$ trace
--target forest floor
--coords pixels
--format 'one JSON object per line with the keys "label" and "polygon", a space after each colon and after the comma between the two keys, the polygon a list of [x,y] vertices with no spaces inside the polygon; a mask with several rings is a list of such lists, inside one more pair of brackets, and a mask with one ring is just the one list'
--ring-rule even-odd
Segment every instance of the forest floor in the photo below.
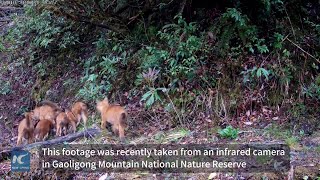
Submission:
{"label": "forest floor", "polygon": [[[165,119],[158,120],[155,115],[151,115],[137,102],[131,102],[127,106],[128,112],[130,117],[129,122],[130,126],[127,132],[127,138],[129,142],[142,143],[160,143],[156,137],[162,137],[160,142],[183,143],[228,143],[232,142],[241,143],[271,143],[282,142],[290,145],[292,152],[297,154],[291,159],[296,162],[295,175],[298,179],[305,177],[315,177],[319,176],[320,162],[319,152],[310,151],[310,154],[303,154],[311,148],[320,147],[320,131],[316,131],[310,136],[304,136],[294,137],[289,134],[285,124],[281,125],[271,122],[262,128],[257,125],[249,125],[240,129],[239,136],[234,140],[228,140],[220,138],[217,132],[219,128],[212,123],[205,120],[197,120],[192,127],[188,129],[177,128],[170,128]],[[23,101],[24,97],[29,97],[33,84],[27,82],[34,82],[36,78],[32,72],[32,68],[28,67],[8,68],[13,67],[16,61],[2,61],[3,65],[0,74],[1,81],[10,82],[11,86],[9,93],[0,95],[1,120],[0,126],[1,130],[1,146],[0,151],[2,151],[15,146],[17,135],[17,126],[19,122],[23,117],[21,112],[32,104],[27,101]],[[81,173],[71,174],[65,174],[65,177],[73,177],[77,179],[87,178],[90,179],[96,179],[104,175],[110,178],[121,179],[159,179],[183,177],[189,179],[208,179],[208,177],[215,179],[235,179],[239,178],[248,179],[259,179],[266,176],[270,179],[281,179],[289,176],[288,174],[256,173],[243,173],[239,174],[221,173],[213,173],[177,174],[173,173],[163,174],[156,174],[139,172],[135,173],[106,173],[98,172],[86,174]],[[22,177],[34,177],[37,175],[43,175],[60,176],[59,174],[51,172],[43,172],[36,167],[29,174],[10,173],[10,160],[8,159],[1,162],[0,173],[5,176]],[[49,89],[59,95],[64,92],[63,86],[63,82],[70,78],[74,78],[81,75],[76,69],[74,72],[63,76],[55,81],[54,85]],[[95,137],[95,141],[103,143],[115,143],[118,141],[113,134],[108,133],[100,136]],[[90,107],[90,125],[99,125],[99,120],[100,116],[96,114],[94,107]],[[70,97],[66,97],[63,102],[57,102],[64,108],[70,106],[75,100],[74,96],[70,95]],[[80,139],[72,143],[84,143],[87,139]],[[3,52],[0,57],[6,57],[9,55]],[[78,131],[84,130],[81,126]]]}

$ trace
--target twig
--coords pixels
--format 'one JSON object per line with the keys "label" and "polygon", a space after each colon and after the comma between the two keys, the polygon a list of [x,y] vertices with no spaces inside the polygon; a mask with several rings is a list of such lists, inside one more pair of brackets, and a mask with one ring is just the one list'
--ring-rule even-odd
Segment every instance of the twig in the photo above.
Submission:
{"label": "twig", "polygon": [[44,141],[32,143],[25,146],[20,146],[12,148],[12,150],[16,150],[23,149],[28,150],[33,148],[38,147],[42,145],[48,145],[57,144],[65,142],[69,142],[82,137],[92,137],[97,135],[101,133],[101,130],[98,128],[91,128],[84,131],[79,132],[56,138],[51,140]]}
{"label": "twig", "polygon": [[253,133],[255,131],[239,131],[239,134],[244,133]]}
{"label": "twig", "polygon": [[180,116],[176,108],[175,107],[175,106],[169,95],[167,91],[165,93],[167,96],[169,100],[172,105],[173,108],[175,112],[178,117],[179,121],[182,126],[184,125]]}
{"label": "twig", "polygon": [[12,19],[8,18],[3,18],[5,19],[0,19],[0,22],[7,22],[14,21]]}
{"label": "twig", "polygon": [[303,49],[298,45],[292,41],[288,38],[285,39],[288,40],[290,42],[302,51],[311,57],[315,60],[320,64],[320,60],[315,57]]}
{"label": "twig", "polygon": [[284,5],[284,9],[289,21],[293,34],[293,35],[296,40],[295,32],[290,18],[288,14],[285,6]]}
{"label": "twig", "polygon": [[186,0],[182,1],[182,3],[180,5],[181,9],[180,7],[178,14],[181,15],[182,15],[182,14],[184,10],[184,8],[187,2],[187,0]]}

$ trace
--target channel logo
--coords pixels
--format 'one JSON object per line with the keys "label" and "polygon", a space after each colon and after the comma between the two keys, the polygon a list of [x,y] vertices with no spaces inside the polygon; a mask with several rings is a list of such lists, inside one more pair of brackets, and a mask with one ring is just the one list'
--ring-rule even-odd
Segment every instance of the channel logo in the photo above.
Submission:
{"label": "channel logo", "polygon": [[19,172],[30,171],[30,153],[28,151],[20,150],[18,151],[12,151],[11,156],[11,171],[15,172]]}

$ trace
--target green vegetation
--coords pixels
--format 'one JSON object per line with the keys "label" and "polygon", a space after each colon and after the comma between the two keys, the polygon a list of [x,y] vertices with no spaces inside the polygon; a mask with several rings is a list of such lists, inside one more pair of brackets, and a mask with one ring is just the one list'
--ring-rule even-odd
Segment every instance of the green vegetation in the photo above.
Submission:
{"label": "green vegetation", "polygon": [[7,82],[1,81],[0,84],[0,94],[5,95],[9,94],[11,92],[10,83],[8,80]]}
{"label": "green vegetation", "polygon": [[238,137],[239,130],[234,128],[231,126],[227,126],[227,127],[218,131],[218,134],[223,138],[227,138],[234,139]]}
{"label": "green vegetation", "polygon": [[155,135],[155,138],[156,142],[165,144],[171,142],[176,142],[178,143],[182,138],[190,135],[190,131],[186,129],[176,129],[168,133],[166,133],[160,132]]}
{"label": "green vegetation", "polygon": [[[218,125],[227,124],[233,119],[240,124],[273,119],[283,119],[294,124],[288,131],[293,134],[310,134],[315,128],[315,122],[307,119],[317,119],[319,111],[320,89],[319,63],[320,53],[320,26],[317,13],[319,8],[318,2],[271,0],[256,1],[252,3],[241,0],[215,2],[208,8],[197,8],[189,1],[122,1],[111,1],[107,0],[97,1],[64,1],[59,0],[49,3],[42,1],[36,5],[25,7],[25,15],[15,17],[15,26],[7,32],[6,37],[0,39],[0,51],[10,50],[13,54],[8,59],[10,64],[19,59],[24,63],[16,65],[32,67],[34,85],[31,90],[30,99],[37,102],[45,98],[55,84],[57,79],[63,77],[64,93],[85,101],[92,107],[96,100],[107,96],[113,101],[131,103],[142,103],[145,111],[170,116],[170,126],[194,127],[195,121],[202,120]],[[223,137],[237,138],[238,130],[228,127],[218,133]],[[6,95],[13,91],[10,82],[1,82],[0,94]],[[59,102],[66,97],[62,95],[56,95],[55,100]],[[313,127],[304,128],[305,123]],[[287,142],[290,144],[295,140],[291,139]],[[71,73],[76,75],[68,78]],[[11,71],[9,66],[6,70]]]}
{"label": "green vegetation", "polygon": [[298,138],[296,137],[289,137],[291,138],[287,138],[285,141],[287,145],[291,148],[293,148],[298,145]]}
{"label": "green vegetation", "polygon": [[278,125],[272,124],[272,125],[266,128],[265,131],[266,134],[265,135],[274,137],[278,139],[288,139],[293,136],[292,135],[292,134],[289,129],[287,129],[283,127],[279,127]]}

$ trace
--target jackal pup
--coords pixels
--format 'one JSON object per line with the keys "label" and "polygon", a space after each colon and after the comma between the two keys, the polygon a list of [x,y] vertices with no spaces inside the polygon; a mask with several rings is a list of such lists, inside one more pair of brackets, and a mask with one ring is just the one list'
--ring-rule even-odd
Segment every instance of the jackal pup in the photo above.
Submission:
{"label": "jackal pup", "polygon": [[33,141],[34,125],[31,118],[31,114],[32,113],[28,112],[26,113],[25,114],[25,118],[19,123],[18,130],[18,134],[17,145],[21,145],[22,141],[22,138],[24,138],[28,140],[28,143],[32,143]]}
{"label": "jackal pup", "polygon": [[124,139],[124,129],[127,128],[127,113],[123,106],[117,105],[113,105],[109,104],[108,100],[106,97],[104,100],[100,101],[98,101],[96,107],[99,112],[100,112],[101,116],[101,129],[105,129],[108,122],[109,123],[112,125],[112,129],[115,134],[119,135],[120,139]]}
{"label": "jackal pup", "polygon": [[57,116],[62,110],[57,104],[50,101],[45,101],[41,102],[40,106],[36,107],[32,112],[31,115],[33,120],[42,120],[46,119],[51,121],[54,125],[55,124],[55,120]]}
{"label": "jackal pup", "polygon": [[75,133],[76,122],[75,124],[75,122],[70,120],[66,113],[67,112],[60,112],[57,117],[56,120],[56,136],[60,136],[68,134],[67,133],[67,132],[69,125],[73,125],[72,126],[74,130]]}
{"label": "jackal pup", "polygon": [[52,122],[53,121],[51,121],[47,119],[43,119],[38,122],[36,127],[34,133],[36,140],[40,140],[42,141],[44,140],[49,136],[50,130],[54,128],[54,126]]}
{"label": "jackal pup", "polygon": [[82,102],[77,102],[72,106],[71,111],[71,113],[69,113],[69,119],[71,116],[71,119],[75,119],[76,121],[77,126],[80,122],[81,120],[81,118],[84,124],[85,127],[87,122],[88,116],[88,109],[86,104]]}

